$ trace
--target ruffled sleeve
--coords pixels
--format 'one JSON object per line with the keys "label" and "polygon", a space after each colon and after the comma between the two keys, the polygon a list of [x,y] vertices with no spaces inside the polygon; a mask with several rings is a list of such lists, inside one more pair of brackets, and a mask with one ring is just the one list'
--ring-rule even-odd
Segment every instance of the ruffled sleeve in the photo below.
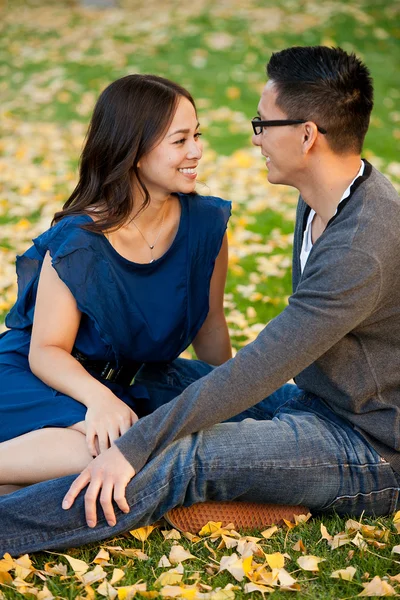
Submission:
{"label": "ruffled sleeve", "polygon": [[188,315],[196,315],[196,318],[191,318],[187,340],[188,344],[195,338],[209,311],[209,298],[210,284],[216,260],[220,251],[231,213],[231,202],[212,196],[188,196],[190,204],[189,215],[189,242],[190,250],[189,255],[191,259],[188,263],[188,280],[189,284],[188,295]]}
{"label": "ruffled sleeve", "polygon": [[92,320],[102,340],[107,346],[112,347],[112,339],[107,330],[107,313],[118,309],[113,304],[113,294],[107,295],[107,306],[103,306],[106,288],[113,289],[109,266],[101,251],[101,235],[82,229],[82,225],[88,224],[91,220],[87,215],[66,217],[33,241],[33,246],[21,256],[17,256],[18,296],[17,301],[6,319],[6,326],[12,329],[26,329],[32,326],[39,276],[46,252],[50,253],[52,264],[61,280],[65,283],[76,300],[79,310]]}

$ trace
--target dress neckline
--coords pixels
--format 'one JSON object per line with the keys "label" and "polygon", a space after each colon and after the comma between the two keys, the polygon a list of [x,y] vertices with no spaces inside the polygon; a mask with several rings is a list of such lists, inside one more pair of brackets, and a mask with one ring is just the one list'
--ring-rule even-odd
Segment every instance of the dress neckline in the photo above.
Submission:
{"label": "dress neckline", "polygon": [[[101,238],[103,239],[106,246],[120,261],[127,265],[140,269],[153,268],[165,259],[177,244],[182,234],[184,227],[184,222],[186,218],[186,208],[185,195],[178,192],[177,195],[180,203],[181,211],[178,227],[175,235],[169,247],[161,256],[150,263],[139,263],[128,259],[121,255],[114,247],[104,234],[100,233]],[[94,221],[89,214],[85,213],[85,215],[90,221]]]}

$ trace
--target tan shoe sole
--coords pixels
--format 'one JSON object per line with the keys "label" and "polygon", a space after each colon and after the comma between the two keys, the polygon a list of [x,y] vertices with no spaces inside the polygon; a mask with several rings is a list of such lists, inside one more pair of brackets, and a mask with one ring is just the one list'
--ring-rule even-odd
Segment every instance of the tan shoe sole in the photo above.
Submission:
{"label": "tan shoe sole", "polygon": [[196,503],[189,507],[179,506],[168,512],[163,516],[169,525],[182,532],[198,533],[209,521],[222,522],[222,527],[232,523],[236,529],[261,529],[269,526],[282,524],[283,519],[294,522],[294,515],[309,514],[309,509],[303,506],[296,506],[230,501],[218,502],[209,501],[202,503]]}

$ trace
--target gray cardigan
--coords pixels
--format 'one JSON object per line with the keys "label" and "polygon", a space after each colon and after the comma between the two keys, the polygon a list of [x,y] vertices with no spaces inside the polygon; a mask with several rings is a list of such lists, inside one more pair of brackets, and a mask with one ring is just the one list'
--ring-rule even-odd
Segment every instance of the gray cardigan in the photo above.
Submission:
{"label": "gray cardigan", "polygon": [[350,197],[341,203],[338,211],[312,249],[302,275],[300,271],[300,250],[308,209],[301,197],[298,204],[293,255],[293,293],[286,308],[264,328],[255,341],[241,349],[236,356],[187,388],[180,396],[138,422],[115,443],[137,472],[152,457],[176,439],[222,421],[257,403],[293,377],[299,387],[322,398],[332,410],[352,423],[400,474],[400,199],[394,188],[383,175],[366,163],[364,174],[353,185]]}

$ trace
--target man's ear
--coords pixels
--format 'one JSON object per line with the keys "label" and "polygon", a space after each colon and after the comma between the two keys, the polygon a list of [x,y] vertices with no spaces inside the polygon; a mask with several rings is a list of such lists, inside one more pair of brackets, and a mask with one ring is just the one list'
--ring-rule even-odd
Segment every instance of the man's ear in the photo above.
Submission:
{"label": "man's ear", "polygon": [[302,149],[304,154],[307,154],[311,149],[315,143],[318,135],[318,129],[314,122],[308,121],[303,125],[302,144]]}

